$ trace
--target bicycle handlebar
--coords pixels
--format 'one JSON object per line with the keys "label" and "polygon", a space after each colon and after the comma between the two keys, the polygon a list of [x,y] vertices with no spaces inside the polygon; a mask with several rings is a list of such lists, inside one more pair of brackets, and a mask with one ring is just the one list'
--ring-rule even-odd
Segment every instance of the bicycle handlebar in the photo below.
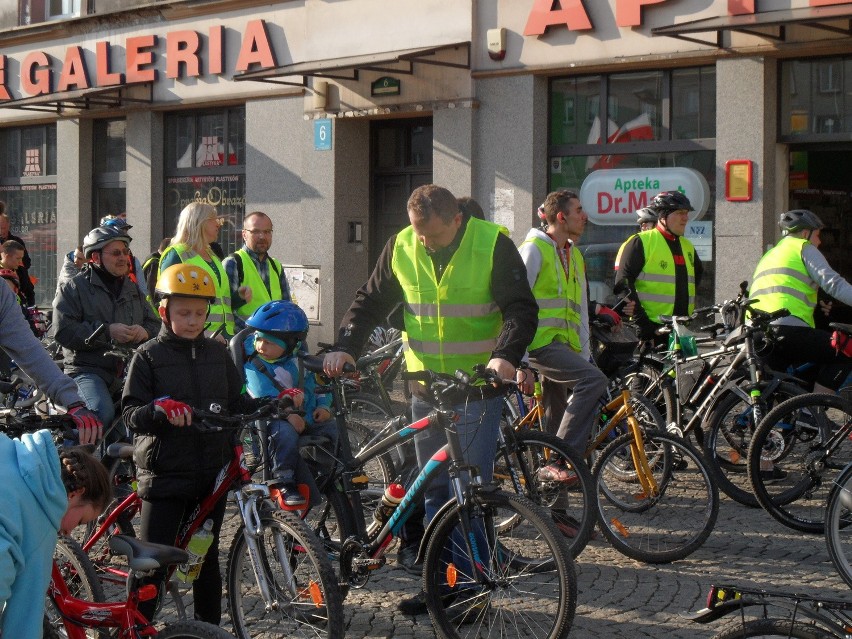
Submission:
{"label": "bicycle handlebar", "polygon": [[92,345],[101,335],[104,331],[108,329],[109,323],[101,323],[95,330],[95,331],[84,340],[84,344],[88,346]]}

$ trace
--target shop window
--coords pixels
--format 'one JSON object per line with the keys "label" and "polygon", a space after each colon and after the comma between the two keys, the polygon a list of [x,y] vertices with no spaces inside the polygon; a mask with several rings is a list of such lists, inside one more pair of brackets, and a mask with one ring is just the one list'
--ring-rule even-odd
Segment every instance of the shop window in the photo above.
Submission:
{"label": "shop window", "polygon": [[46,18],[49,20],[76,17],[80,15],[81,4],[81,0],[45,0]]}
{"label": "shop window", "polygon": [[43,307],[49,307],[54,296],[57,276],[56,235],[56,208],[57,204],[56,165],[56,131],[55,124],[22,128],[0,129],[0,153],[4,154],[0,168],[0,199],[5,202],[12,233],[25,241],[32,263],[28,273],[35,281],[36,304]]}
{"label": "shop window", "polygon": [[181,210],[192,201],[212,204],[227,221],[221,229],[218,240],[224,251],[229,253],[239,248],[241,223],[245,213],[245,107],[234,107],[214,111],[184,112],[167,115],[165,123],[166,169],[165,202],[165,229],[168,234],[173,234]]}
{"label": "shop window", "polygon": [[96,120],[93,126],[94,165],[93,169],[94,193],[94,207],[92,224],[96,225],[103,216],[110,215],[117,215],[126,211],[126,120],[122,119]]}
{"label": "shop window", "polygon": [[592,144],[598,142],[600,126],[600,110],[601,76],[584,76],[577,78],[560,79],[553,82],[551,93],[551,139],[553,144]]}
{"label": "shop window", "polygon": [[656,140],[661,138],[663,87],[663,71],[650,71],[619,74],[615,74],[609,77],[608,105],[607,113],[609,133],[606,140],[610,143],[623,143],[639,141]]}
{"label": "shop window", "polygon": [[671,134],[673,139],[714,138],[715,133],[716,74],[713,66],[696,68],[673,70],[672,75],[672,87],[671,91],[672,101]]}
{"label": "shop window", "polygon": [[782,142],[836,141],[846,141],[852,129],[852,100],[845,87],[852,87],[852,57],[825,58],[783,61],[780,68],[781,89],[780,104],[780,133]]}

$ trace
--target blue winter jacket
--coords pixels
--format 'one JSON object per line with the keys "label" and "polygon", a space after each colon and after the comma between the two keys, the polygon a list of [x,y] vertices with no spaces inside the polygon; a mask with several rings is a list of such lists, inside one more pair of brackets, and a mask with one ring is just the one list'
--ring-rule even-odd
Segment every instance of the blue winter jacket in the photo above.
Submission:
{"label": "blue winter jacket", "polygon": [[[297,387],[299,378],[298,361],[296,357],[285,357],[270,363],[258,356],[250,357],[255,353],[254,334],[248,336],[244,342],[244,350],[246,357],[246,363],[244,369],[247,385],[247,390],[252,397],[276,397],[282,389]],[[304,403],[302,408],[305,412],[305,422],[309,425],[314,424],[313,415],[314,409],[318,407],[328,408],[330,413],[331,396],[326,394],[315,394],[316,381],[312,372],[305,370],[301,387],[304,393]],[[275,379],[278,385],[270,379],[270,375]]]}
{"label": "blue winter jacket", "polygon": [[61,479],[59,455],[48,430],[43,430],[32,434],[26,434],[19,440],[0,435],[0,547],[0,636],[18,639],[40,639],[42,635],[42,622],[44,606],[58,530],[68,505],[67,494]]}

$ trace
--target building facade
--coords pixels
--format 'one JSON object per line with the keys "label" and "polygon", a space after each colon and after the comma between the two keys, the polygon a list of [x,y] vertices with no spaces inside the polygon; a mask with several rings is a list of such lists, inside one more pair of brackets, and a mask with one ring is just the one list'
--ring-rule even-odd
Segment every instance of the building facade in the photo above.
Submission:
{"label": "building facade", "polygon": [[0,186],[16,234],[24,237],[33,256],[39,303],[50,304],[60,260],[103,215],[128,212],[135,254],[142,259],[173,231],[178,212],[190,201],[210,201],[229,219],[220,237],[227,250],[235,250],[244,213],[265,210],[274,222],[273,254],[286,263],[296,297],[315,325],[312,338],[328,342],[359,285],[363,283],[386,239],[408,223],[404,204],[413,188],[432,181],[479,200],[489,217],[506,226],[518,243],[535,221],[534,210],[551,188],[577,188],[591,220],[583,240],[595,298],[609,296],[615,248],[635,229],[633,212],[661,189],[682,188],[696,206],[688,230],[708,268],[700,294],[705,301],[733,296],[738,282],[749,278],[763,250],[777,239],[777,214],[791,207],[810,207],[832,227],[823,235],[828,259],[846,277],[852,276],[852,260],[844,249],[852,224],[852,192],[844,171],[852,161],[852,66],[852,3],[827,0],[476,0],[196,0],[20,0],[17,11],[0,9],[0,146],[5,151]]}

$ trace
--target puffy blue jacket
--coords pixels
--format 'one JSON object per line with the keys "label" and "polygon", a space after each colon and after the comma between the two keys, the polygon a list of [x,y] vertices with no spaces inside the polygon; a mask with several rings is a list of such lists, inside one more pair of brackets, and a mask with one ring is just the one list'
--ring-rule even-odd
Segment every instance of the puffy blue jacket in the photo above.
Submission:
{"label": "puffy blue jacket", "polygon": [[0,434],[0,524],[0,627],[0,636],[18,639],[41,639],[43,609],[59,527],[68,505],[67,493],[62,482],[59,457],[49,431],[43,430],[31,435],[26,433],[19,441]]}

